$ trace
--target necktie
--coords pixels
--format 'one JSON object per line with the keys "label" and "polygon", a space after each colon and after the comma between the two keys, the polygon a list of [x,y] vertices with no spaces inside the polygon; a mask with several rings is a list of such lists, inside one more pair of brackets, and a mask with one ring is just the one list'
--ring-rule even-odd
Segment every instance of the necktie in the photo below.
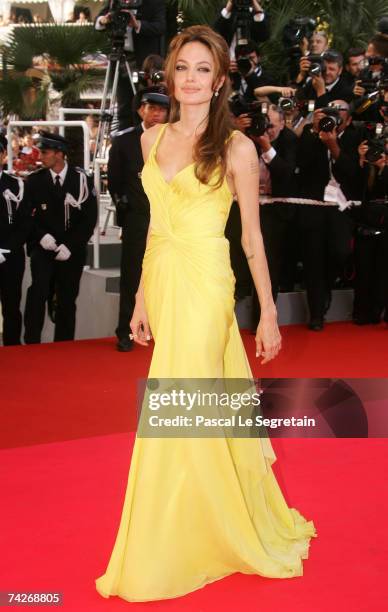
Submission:
{"label": "necktie", "polygon": [[61,187],[60,176],[58,175],[56,175],[55,180],[55,184],[54,182],[55,188],[55,190],[57,194],[61,193]]}

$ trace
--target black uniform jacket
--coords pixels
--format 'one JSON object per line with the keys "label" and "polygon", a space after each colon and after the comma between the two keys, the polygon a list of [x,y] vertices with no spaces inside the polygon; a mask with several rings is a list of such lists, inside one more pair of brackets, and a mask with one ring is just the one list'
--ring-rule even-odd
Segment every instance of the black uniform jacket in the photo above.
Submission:
{"label": "black uniform jacket", "polygon": [[21,180],[10,175],[6,172],[2,171],[0,179],[0,248],[7,249],[14,251],[22,247],[26,240],[31,228],[31,219],[28,208],[28,204],[24,194],[24,185]]}
{"label": "black uniform jacket", "polygon": [[[82,169],[69,165],[61,193],[57,196],[51,173],[48,169],[41,169],[29,176],[26,182],[26,191],[25,196],[28,202],[32,219],[32,230],[28,239],[28,253],[34,248],[45,234],[51,234],[55,239],[58,245],[65,244],[69,249],[73,253],[84,249],[93,232],[97,219],[97,202],[92,180]],[[72,196],[73,202],[67,205],[64,203],[68,195]],[[83,195],[81,202],[79,197]]]}

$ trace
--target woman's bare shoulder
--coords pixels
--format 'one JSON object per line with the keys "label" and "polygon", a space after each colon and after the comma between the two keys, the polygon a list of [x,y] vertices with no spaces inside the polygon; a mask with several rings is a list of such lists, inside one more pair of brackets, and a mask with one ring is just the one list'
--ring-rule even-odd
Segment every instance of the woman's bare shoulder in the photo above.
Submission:
{"label": "woman's bare shoulder", "polygon": [[233,169],[240,168],[244,166],[248,161],[257,160],[257,152],[253,141],[242,132],[236,129],[230,139],[228,149],[228,164],[233,175]]}

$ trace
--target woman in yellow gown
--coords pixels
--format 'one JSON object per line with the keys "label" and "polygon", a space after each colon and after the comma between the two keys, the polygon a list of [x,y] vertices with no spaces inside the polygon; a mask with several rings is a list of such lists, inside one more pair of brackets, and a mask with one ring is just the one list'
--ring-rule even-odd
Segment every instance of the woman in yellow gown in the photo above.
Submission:
{"label": "woman in yellow gown", "polygon": [[[253,143],[242,133],[232,131],[228,108],[229,84],[228,79],[229,53],[225,41],[207,26],[193,26],[177,36],[170,45],[166,68],[166,77],[172,101],[171,122],[148,130],[141,136],[145,163],[141,178],[151,206],[151,219],[141,279],[131,326],[136,342],[147,345],[152,332],[155,342],[149,378],[253,378],[234,315],[234,280],[224,230],[234,193],[238,199],[242,218],[243,244],[261,304],[261,317],[256,336],[257,354],[265,363],[277,355],[281,342],[260,229],[258,207],[258,158]],[[144,601],[178,597],[235,572],[258,575],[271,578],[288,578],[303,575],[302,559],[307,558],[310,538],[316,535],[313,523],[306,521],[298,511],[288,507],[271,469],[275,457],[269,438],[144,438],[136,436],[120,525],[106,573],[96,580],[97,591],[104,597],[116,595],[129,601]]]}

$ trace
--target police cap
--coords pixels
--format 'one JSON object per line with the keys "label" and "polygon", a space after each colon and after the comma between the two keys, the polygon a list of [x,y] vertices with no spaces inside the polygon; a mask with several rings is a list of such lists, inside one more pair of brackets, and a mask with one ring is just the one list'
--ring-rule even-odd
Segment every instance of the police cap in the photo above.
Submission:
{"label": "police cap", "polygon": [[37,147],[42,150],[52,150],[61,151],[64,153],[66,153],[68,149],[68,141],[63,137],[57,134],[52,133],[47,131],[41,131],[37,143]]}
{"label": "police cap", "polygon": [[148,91],[148,92],[143,93],[141,100],[141,104],[146,104],[146,103],[158,105],[163,107],[168,108],[170,104],[170,99],[166,94],[157,92]]}

